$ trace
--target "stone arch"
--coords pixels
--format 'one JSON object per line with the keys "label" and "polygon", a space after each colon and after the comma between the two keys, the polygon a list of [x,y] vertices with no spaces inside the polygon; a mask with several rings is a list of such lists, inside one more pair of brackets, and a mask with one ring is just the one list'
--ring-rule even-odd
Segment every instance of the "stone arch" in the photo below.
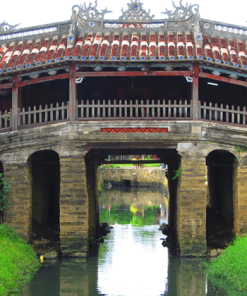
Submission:
{"label": "stone arch", "polygon": [[235,159],[234,155],[228,151],[224,150],[215,150],[210,152],[206,158],[207,170],[208,193],[207,200],[207,215],[206,228],[207,244],[209,248],[220,248],[224,247],[231,242],[233,237],[234,221],[233,196],[234,163]]}
{"label": "stone arch", "polygon": [[32,187],[32,230],[36,237],[59,240],[59,231],[60,209],[59,205],[60,189],[60,162],[58,153],[52,150],[41,150],[32,154],[29,159],[29,164],[31,169]]}

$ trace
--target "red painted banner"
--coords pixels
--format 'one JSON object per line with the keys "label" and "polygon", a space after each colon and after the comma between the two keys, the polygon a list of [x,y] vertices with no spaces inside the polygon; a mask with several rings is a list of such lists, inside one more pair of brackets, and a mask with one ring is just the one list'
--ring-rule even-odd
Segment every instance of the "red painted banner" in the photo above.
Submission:
{"label": "red painted banner", "polygon": [[101,133],[168,133],[168,128],[101,128]]}

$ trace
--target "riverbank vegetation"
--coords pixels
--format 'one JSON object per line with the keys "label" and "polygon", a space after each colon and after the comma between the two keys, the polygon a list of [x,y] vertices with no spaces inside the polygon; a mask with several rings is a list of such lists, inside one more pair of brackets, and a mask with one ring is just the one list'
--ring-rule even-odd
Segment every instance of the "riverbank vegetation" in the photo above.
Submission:
{"label": "riverbank vegetation", "polygon": [[0,296],[14,295],[18,295],[18,292],[23,288],[24,284],[28,283],[32,278],[39,268],[40,264],[34,251],[31,246],[25,243],[11,227],[0,224]]}
{"label": "riverbank vegetation", "polygon": [[232,245],[228,246],[217,258],[209,263],[205,263],[206,270],[205,271],[209,278],[211,282],[221,288],[226,289],[228,295],[234,295],[234,296],[247,294],[247,283],[246,279],[247,271],[247,236],[235,239]]}

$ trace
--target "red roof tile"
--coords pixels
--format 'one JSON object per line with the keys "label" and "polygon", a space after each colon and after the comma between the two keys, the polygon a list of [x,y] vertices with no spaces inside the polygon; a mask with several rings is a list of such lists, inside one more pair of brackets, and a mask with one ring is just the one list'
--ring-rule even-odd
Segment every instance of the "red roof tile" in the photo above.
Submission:
{"label": "red roof tile", "polygon": [[193,32],[177,32],[160,30],[159,32],[141,31],[132,32],[127,30],[123,32],[117,30],[113,33],[108,32],[84,33],[77,38],[74,45],[67,44],[67,35],[48,37],[44,39],[30,40],[24,43],[21,40],[18,44],[12,41],[9,45],[6,42],[0,46],[0,73],[8,72],[40,66],[68,60],[77,60],[83,63],[94,60],[99,61],[108,61],[121,62],[126,61],[130,62],[141,61],[164,61],[168,59],[173,60],[184,60],[188,59],[193,60],[197,59],[201,60],[205,59],[208,62],[239,68],[247,69],[246,48],[245,42],[240,40],[231,40],[223,37],[209,36],[204,36],[202,47],[199,43],[195,43]]}

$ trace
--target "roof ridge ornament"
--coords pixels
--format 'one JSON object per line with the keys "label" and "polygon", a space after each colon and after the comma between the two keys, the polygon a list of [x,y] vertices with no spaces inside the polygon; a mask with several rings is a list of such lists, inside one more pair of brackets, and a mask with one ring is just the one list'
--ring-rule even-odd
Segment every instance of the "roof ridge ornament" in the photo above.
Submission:
{"label": "roof ridge ornament", "polygon": [[166,9],[166,12],[160,12],[163,14],[167,14],[169,20],[174,20],[178,21],[187,20],[193,15],[195,15],[199,14],[199,5],[197,4],[188,4],[186,1],[186,6],[183,6],[182,1],[182,0],[179,1],[180,6],[176,6],[174,3],[174,1],[172,1],[173,6],[175,9],[174,13],[170,10]]}
{"label": "roof ridge ornament", "polygon": [[73,14],[76,8],[78,9],[78,10],[76,14],[77,16],[77,20],[79,24],[79,25],[85,21],[102,21],[104,18],[105,14],[110,13],[113,11],[108,11],[107,8],[106,8],[100,12],[97,8],[98,4],[97,5],[97,0],[95,0],[95,6],[92,6],[92,5],[91,1],[87,7],[86,3],[85,1],[83,5],[74,5],[72,8],[72,10]]}
{"label": "roof ridge ornament", "polygon": [[153,19],[154,17],[154,15],[150,15],[150,10],[149,8],[148,12],[142,7],[143,3],[140,3],[140,0],[131,0],[131,2],[126,5],[128,5],[128,9],[125,11],[124,12],[122,7],[121,12],[122,10],[122,16],[119,17],[119,20],[124,21],[130,21],[134,22],[145,21],[149,21]]}
{"label": "roof ridge ornament", "polygon": [[4,22],[0,23],[0,32],[5,32],[15,30],[17,26],[21,25],[20,24],[12,25],[8,24],[5,20]]}

